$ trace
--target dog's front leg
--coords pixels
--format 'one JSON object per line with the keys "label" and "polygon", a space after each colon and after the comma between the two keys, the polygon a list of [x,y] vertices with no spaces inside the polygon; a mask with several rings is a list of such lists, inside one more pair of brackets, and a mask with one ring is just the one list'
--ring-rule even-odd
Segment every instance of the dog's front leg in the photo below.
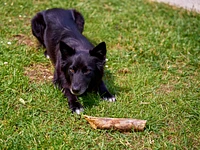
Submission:
{"label": "dog's front leg", "polygon": [[106,87],[103,81],[101,81],[99,88],[99,93],[102,99],[112,102],[116,101],[116,100],[115,96],[110,93]]}
{"label": "dog's front leg", "polygon": [[72,111],[74,113],[81,114],[79,113],[83,112],[83,107],[78,101],[78,100],[77,96],[73,95],[68,88],[67,83],[66,79],[65,81],[64,73],[62,72],[58,69],[56,71],[55,69],[54,76],[54,81],[53,81],[56,87],[57,86],[61,91],[62,89],[62,91],[64,95],[68,100],[68,103],[69,107]]}
{"label": "dog's front leg", "polygon": [[80,113],[84,110],[82,105],[78,102],[78,100],[77,96],[76,96],[72,94],[71,93],[69,89],[68,88],[64,88],[66,89],[63,89],[64,96],[67,97],[68,101],[69,108],[71,109],[73,113],[81,114]]}

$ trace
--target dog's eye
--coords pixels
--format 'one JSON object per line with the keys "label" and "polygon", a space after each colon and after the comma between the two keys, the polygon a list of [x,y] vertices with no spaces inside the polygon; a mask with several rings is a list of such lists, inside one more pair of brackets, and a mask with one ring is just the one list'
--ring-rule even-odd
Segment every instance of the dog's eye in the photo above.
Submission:
{"label": "dog's eye", "polygon": [[75,73],[74,69],[69,69],[69,72],[73,74]]}
{"label": "dog's eye", "polygon": [[89,69],[84,69],[83,72],[84,74],[88,74],[92,71]]}

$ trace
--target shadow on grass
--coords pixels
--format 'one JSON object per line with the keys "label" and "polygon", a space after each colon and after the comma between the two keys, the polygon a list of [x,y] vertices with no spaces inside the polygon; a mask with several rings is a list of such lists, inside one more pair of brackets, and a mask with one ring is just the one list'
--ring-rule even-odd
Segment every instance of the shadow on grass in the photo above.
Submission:
{"label": "shadow on grass", "polygon": [[[131,89],[124,89],[124,86],[123,88],[116,85],[115,78],[112,73],[108,70],[105,70],[105,74],[104,75],[103,80],[109,92],[115,96],[116,97],[116,101],[117,101],[117,97],[121,90],[122,91],[126,91]],[[90,93],[87,93],[80,97],[78,97],[78,98],[85,108],[89,108],[90,109],[94,106],[98,106],[101,101],[103,101],[98,93],[94,92]]]}

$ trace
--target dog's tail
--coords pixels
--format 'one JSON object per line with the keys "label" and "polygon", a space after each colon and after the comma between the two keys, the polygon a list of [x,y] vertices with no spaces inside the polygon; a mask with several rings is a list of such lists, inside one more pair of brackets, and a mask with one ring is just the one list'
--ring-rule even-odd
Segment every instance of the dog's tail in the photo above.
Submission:
{"label": "dog's tail", "polygon": [[40,12],[36,14],[31,21],[32,34],[33,34],[44,47],[46,47],[44,41],[44,33],[46,26],[46,24],[43,16],[43,12]]}

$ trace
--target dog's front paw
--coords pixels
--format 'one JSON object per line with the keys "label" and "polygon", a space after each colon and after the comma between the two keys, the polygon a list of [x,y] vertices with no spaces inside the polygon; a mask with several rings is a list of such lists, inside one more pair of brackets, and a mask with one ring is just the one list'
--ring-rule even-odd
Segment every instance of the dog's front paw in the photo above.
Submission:
{"label": "dog's front paw", "polygon": [[79,115],[80,114],[85,110],[82,108],[76,108],[74,112]]}
{"label": "dog's front paw", "polygon": [[114,96],[112,97],[107,98],[109,97],[103,97],[104,100],[111,102],[115,102],[116,100],[116,98]]}
{"label": "dog's front paw", "polygon": [[116,100],[115,96],[110,93],[107,89],[103,81],[102,81],[99,88],[99,93],[102,99],[103,99],[110,102],[115,102]]}
{"label": "dog's front paw", "polygon": [[72,113],[80,114],[84,111],[83,106],[78,102],[74,102],[76,103],[71,104],[70,108],[72,111]]}
{"label": "dog's front paw", "polygon": [[109,93],[105,94],[102,96],[102,99],[110,102],[115,102],[116,101],[116,97],[112,95]]}

